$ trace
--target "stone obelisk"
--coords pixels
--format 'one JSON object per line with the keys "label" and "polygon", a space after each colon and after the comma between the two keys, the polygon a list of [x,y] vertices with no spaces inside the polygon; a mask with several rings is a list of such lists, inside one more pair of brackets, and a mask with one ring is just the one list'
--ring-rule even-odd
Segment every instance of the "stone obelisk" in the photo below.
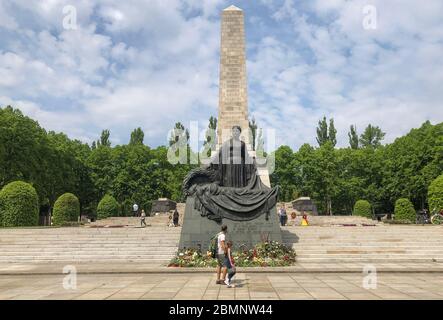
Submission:
{"label": "stone obelisk", "polygon": [[247,92],[246,63],[244,18],[243,11],[235,6],[231,6],[222,11],[221,26],[220,74],[219,91],[219,103],[218,126],[217,134],[218,138],[218,148],[224,142],[230,138],[232,126],[239,125],[242,129],[242,138],[250,151],[249,134],[248,109]]}
{"label": "stone obelisk", "polygon": [[[255,158],[255,151],[252,150],[251,140],[252,136],[249,129],[247,82],[244,16],[243,11],[237,7],[232,5],[222,11],[221,24],[220,74],[219,91],[219,109],[217,134],[218,138],[217,151],[223,143],[231,137],[231,131],[232,127],[237,125],[242,128],[242,139],[246,144],[250,156]],[[266,164],[257,165],[258,174],[264,184],[270,187],[270,180]]]}

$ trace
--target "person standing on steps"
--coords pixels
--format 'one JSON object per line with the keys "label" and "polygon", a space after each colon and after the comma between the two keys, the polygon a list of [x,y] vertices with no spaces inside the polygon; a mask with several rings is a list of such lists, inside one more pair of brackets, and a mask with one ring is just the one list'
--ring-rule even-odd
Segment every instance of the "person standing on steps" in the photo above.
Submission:
{"label": "person standing on steps", "polygon": [[173,214],[173,223],[175,227],[179,226],[179,213],[177,209],[176,208]]}
{"label": "person standing on steps", "polygon": [[281,226],[285,226],[287,221],[287,215],[284,203],[283,206],[280,208],[279,213],[280,220]]}
{"label": "person standing on steps", "polygon": [[141,212],[140,219],[141,228],[144,225],[145,228],[147,225],[145,221],[146,215],[145,211],[143,209]]}
{"label": "person standing on steps", "polygon": [[226,279],[227,268],[226,261],[226,254],[227,250],[226,241],[227,226],[223,225],[221,228],[221,232],[218,234],[217,239],[217,259],[218,265],[216,270],[217,274],[217,279],[216,284],[224,284],[224,283]]}

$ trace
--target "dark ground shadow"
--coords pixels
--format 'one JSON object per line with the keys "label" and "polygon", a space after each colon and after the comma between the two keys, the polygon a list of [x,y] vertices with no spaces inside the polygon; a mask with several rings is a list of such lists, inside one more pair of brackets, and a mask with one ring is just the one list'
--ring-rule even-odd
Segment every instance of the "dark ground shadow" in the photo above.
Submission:
{"label": "dark ground shadow", "polygon": [[241,288],[245,286],[246,282],[246,280],[244,279],[235,279],[235,277],[232,281],[232,284],[234,284],[236,288]]}
{"label": "dark ground shadow", "polygon": [[299,237],[294,233],[290,232],[287,230],[281,230],[282,234],[282,239],[284,244],[288,246],[292,247],[293,244],[299,242]]}

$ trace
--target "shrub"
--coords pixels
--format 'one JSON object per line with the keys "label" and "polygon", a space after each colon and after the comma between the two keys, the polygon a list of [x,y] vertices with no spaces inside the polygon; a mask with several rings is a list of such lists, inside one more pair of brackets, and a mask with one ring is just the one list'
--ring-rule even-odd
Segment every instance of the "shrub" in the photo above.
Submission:
{"label": "shrub", "polygon": [[52,221],[54,225],[63,225],[67,222],[77,222],[80,214],[80,204],[78,198],[74,194],[70,193],[65,193],[58,198],[54,205]]}
{"label": "shrub", "polygon": [[109,195],[105,195],[101,201],[99,203],[97,207],[97,219],[103,219],[114,216],[118,216],[119,210],[119,205],[115,198]]}
{"label": "shrub", "polygon": [[416,213],[414,208],[412,204],[409,199],[403,198],[401,198],[397,200],[395,204],[394,215],[395,220],[401,220],[405,221],[414,222],[416,221]]}
{"label": "shrub", "polygon": [[37,193],[33,186],[22,181],[15,181],[6,185],[0,192],[0,225],[8,227],[29,226],[37,226],[39,221],[39,201]]}
{"label": "shrub", "polygon": [[354,206],[353,215],[358,216],[360,216],[368,218],[372,218],[372,213],[371,206],[369,202],[365,200],[358,200],[355,204]]}
{"label": "shrub", "polygon": [[428,202],[431,213],[434,209],[438,211],[443,210],[443,174],[442,174],[433,181],[430,185],[428,191]]}

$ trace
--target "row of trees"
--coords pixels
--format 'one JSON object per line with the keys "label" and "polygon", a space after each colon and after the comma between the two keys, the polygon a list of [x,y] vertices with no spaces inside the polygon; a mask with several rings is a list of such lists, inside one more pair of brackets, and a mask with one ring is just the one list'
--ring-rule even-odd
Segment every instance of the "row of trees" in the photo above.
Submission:
{"label": "row of trees", "polygon": [[149,209],[150,203],[160,197],[167,197],[176,201],[181,200],[181,183],[187,172],[191,169],[192,165],[173,165],[167,161],[167,147],[163,146],[153,149],[143,144],[144,133],[139,127],[132,132],[129,144],[112,147],[109,138],[111,133],[107,130],[103,130],[100,139],[90,145],[77,140],[71,140],[64,133],[47,132],[35,121],[23,115],[19,110],[9,106],[0,109],[0,188],[13,181],[20,180],[31,183],[37,192],[41,210],[47,210],[52,207],[59,196],[67,192],[74,194],[79,198],[82,214],[94,215],[100,199],[108,194],[114,197],[121,204],[123,213],[131,211],[130,207],[135,202],[144,208]]}
{"label": "row of trees", "polygon": [[[374,126],[370,123],[359,137],[356,125],[351,125],[348,133],[349,143],[351,149],[356,149],[369,147],[376,148],[381,146],[381,142],[384,138],[385,134],[378,126]],[[336,141],[337,130],[335,129],[333,117],[329,121],[329,126],[326,117],[323,117],[318,123],[317,131],[317,136],[316,140],[320,147],[325,144],[329,142],[334,147],[336,146],[337,140]]]}
{"label": "row of trees", "polygon": [[[196,164],[171,164],[168,160],[168,149],[165,145],[154,149],[143,144],[144,134],[141,128],[134,129],[127,145],[111,146],[109,130],[103,130],[101,137],[90,145],[77,140],[71,140],[64,133],[47,132],[35,121],[23,115],[19,110],[8,106],[0,109],[0,189],[11,181],[22,180],[32,184],[37,193],[41,211],[48,210],[63,193],[72,193],[78,197],[82,214],[94,215],[99,201],[106,195],[114,197],[121,207],[120,214],[129,213],[134,202],[149,211],[150,203],[160,197],[167,197],[177,201],[182,201],[181,186],[184,177]],[[309,196],[315,200],[321,213],[350,214],[356,201],[362,199],[369,200],[376,212],[392,212],[396,200],[403,197],[410,199],[417,209],[428,205],[428,184],[443,172],[443,124],[433,125],[428,122],[388,145],[381,145],[384,134],[378,127],[369,125],[359,137],[354,125],[350,127],[350,148],[336,148],[336,132],[333,121],[323,118],[319,123],[317,132],[318,148],[305,143],[296,152],[287,146],[282,146],[275,151],[276,166],[271,178],[271,183],[280,185],[280,200],[289,201],[299,196]],[[250,126],[257,149],[263,144],[260,130],[253,119]],[[177,123],[174,129],[188,142],[190,134],[181,123]],[[209,129],[216,130],[217,120],[213,117],[209,123]],[[171,146],[180,139],[173,131],[170,141]],[[188,152],[192,154],[188,145]]]}
{"label": "row of trees", "polygon": [[289,201],[299,196],[309,196],[317,202],[320,212],[328,214],[350,214],[356,201],[360,199],[368,199],[377,213],[393,212],[395,201],[400,198],[409,198],[417,209],[426,207],[428,203],[427,195],[429,184],[443,172],[443,123],[433,125],[427,121],[419,129],[413,129],[406,135],[397,139],[392,143],[382,146],[380,142],[384,135],[378,127],[368,126],[359,139],[355,131],[352,133],[353,125],[349,134],[352,145],[348,148],[335,148],[335,131],[332,120],[328,129],[325,117],[319,124],[317,139],[320,147],[315,148],[308,144],[302,145],[297,152],[286,146],[281,146],[275,153],[276,164],[274,172],[271,176],[271,182],[281,186],[281,200]]}

